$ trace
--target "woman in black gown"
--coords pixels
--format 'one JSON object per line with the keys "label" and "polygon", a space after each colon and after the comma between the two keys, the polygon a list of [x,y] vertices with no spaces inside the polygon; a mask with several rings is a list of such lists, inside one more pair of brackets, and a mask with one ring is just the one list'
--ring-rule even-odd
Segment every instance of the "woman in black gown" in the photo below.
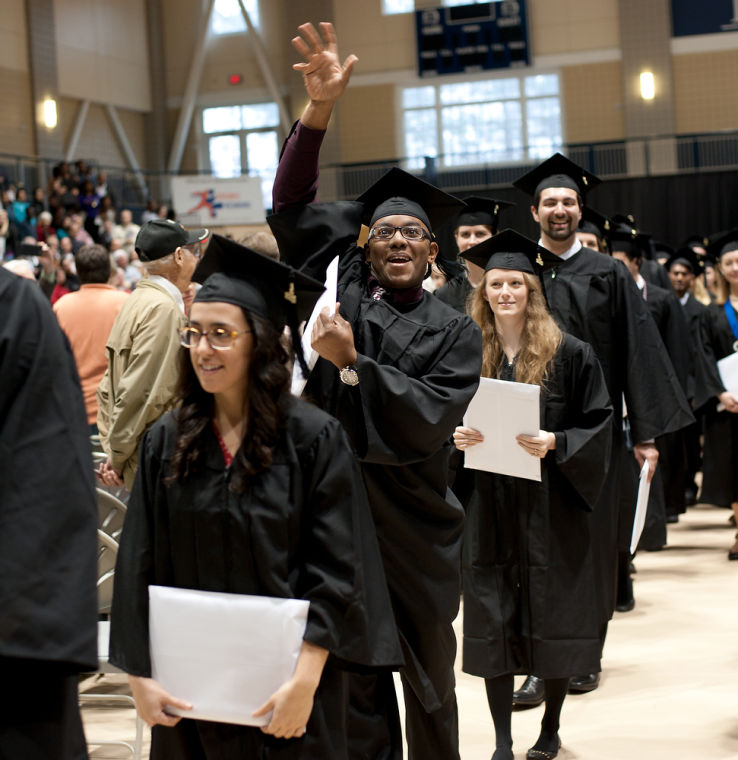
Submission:
{"label": "woman in black gown", "polygon": [[[465,530],[464,561],[464,620],[463,671],[483,677],[496,732],[495,760],[512,760],[511,712],[514,674],[534,673],[545,679],[546,707],[539,739],[526,755],[530,760],[547,760],[559,753],[559,718],[570,675],[600,671],[600,638],[589,515],[604,481],[609,454],[612,409],[600,367],[589,345],[561,331],[547,311],[541,285],[534,273],[542,255],[552,256],[533,242],[508,230],[464,253],[487,271],[473,298],[472,315],[483,332],[483,376],[541,385],[541,429],[537,436],[518,436],[517,442],[529,455],[541,458],[541,482],[478,471]],[[479,431],[459,426],[454,435],[456,446],[464,450],[484,440]]]}
{"label": "woman in black gown", "polygon": [[[703,380],[698,376],[695,408],[704,407],[705,419],[703,478],[700,501],[726,507],[730,506],[738,521],[738,396],[724,387],[716,362],[738,352],[738,231],[734,230],[712,244],[710,248],[715,251],[717,262],[715,270],[717,294],[716,301],[708,306],[702,316],[702,337],[707,359]],[[729,560],[738,560],[738,533],[728,553]]]}
{"label": "woman in black gown", "polygon": [[[146,434],[120,546],[113,603],[110,660],[128,673],[138,711],[152,728],[151,758],[346,758],[343,666],[395,666],[402,660],[362,479],[340,424],[327,414],[289,394],[288,357],[280,337],[286,320],[293,326],[310,311],[323,286],[287,267],[216,235],[198,271],[202,278],[214,268],[224,270],[209,275],[191,305],[189,326],[182,330],[181,405],[158,421]],[[295,673],[254,715],[272,713],[269,724],[263,728],[183,719],[167,714],[167,704],[187,711],[188,705],[152,679],[148,637],[147,587],[151,584],[214,591],[310,600],[307,625]]]}

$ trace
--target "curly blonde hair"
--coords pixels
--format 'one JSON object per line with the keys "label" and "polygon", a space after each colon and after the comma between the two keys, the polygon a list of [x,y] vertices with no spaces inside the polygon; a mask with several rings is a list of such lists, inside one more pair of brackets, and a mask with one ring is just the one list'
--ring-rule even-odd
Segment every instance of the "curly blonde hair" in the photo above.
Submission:
{"label": "curly blonde hair", "polygon": [[[541,283],[536,276],[523,272],[523,278],[528,290],[528,302],[526,308],[522,344],[516,363],[516,381],[530,384],[545,385],[552,369],[552,362],[562,340],[563,334],[547,309]],[[504,354],[501,341],[495,326],[495,317],[484,294],[488,273],[485,273],[483,280],[475,290],[471,301],[471,316],[482,330],[483,344],[482,377],[499,378],[503,366]]]}

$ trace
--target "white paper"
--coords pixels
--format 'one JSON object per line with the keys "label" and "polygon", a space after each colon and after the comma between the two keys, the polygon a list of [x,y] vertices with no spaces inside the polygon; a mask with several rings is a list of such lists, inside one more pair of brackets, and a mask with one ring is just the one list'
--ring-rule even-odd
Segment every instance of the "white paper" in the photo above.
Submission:
{"label": "white paper", "polygon": [[631,554],[635,553],[637,546],[645,524],[650,490],[650,483],[648,482],[649,464],[646,459],[640,472],[636,509],[630,547]]}
{"label": "white paper", "polygon": [[268,725],[271,714],[256,719],[252,715],[272,694],[294,674],[306,626],[309,601],[252,596],[155,586],[149,586],[149,633],[153,677],[171,694],[192,703],[193,709],[188,711],[167,707],[167,711],[184,717],[245,725]]}
{"label": "white paper", "polygon": [[[328,266],[326,274],[325,290],[317,302],[310,317],[305,326],[302,337],[302,349],[309,370],[313,370],[318,358],[318,353],[311,347],[311,338],[313,327],[322,308],[328,307],[331,316],[335,314],[335,306],[337,298],[338,257],[335,257]],[[301,396],[307,381],[303,376],[299,365],[296,361],[293,367],[291,392],[296,396]]]}
{"label": "white paper", "polygon": [[738,397],[738,353],[733,353],[717,361],[717,366],[724,388],[733,395]]}
{"label": "white paper", "polygon": [[477,430],[484,435],[484,442],[465,449],[465,467],[534,480],[541,481],[540,458],[531,456],[516,441],[516,435],[538,435],[540,430],[539,386],[481,377],[480,385],[466,412],[463,425]]}

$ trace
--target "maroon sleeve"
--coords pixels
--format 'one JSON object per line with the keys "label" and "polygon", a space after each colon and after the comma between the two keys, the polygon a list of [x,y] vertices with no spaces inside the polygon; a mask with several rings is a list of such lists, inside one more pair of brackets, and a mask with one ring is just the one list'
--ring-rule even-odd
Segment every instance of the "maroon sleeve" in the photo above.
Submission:
{"label": "maroon sleeve", "polygon": [[293,127],[283,147],[273,187],[273,211],[277,213],[287,207],[304,205],[314,202],[318,190],[319,162],[319,153],[325,131],[310,128],[297,121]]}

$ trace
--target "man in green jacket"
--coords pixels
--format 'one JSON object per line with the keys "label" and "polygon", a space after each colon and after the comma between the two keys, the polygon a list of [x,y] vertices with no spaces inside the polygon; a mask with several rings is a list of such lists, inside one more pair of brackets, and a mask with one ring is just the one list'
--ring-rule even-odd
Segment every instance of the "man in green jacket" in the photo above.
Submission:
{"label": "man in green jacket", "polygon": [[186,323],[183,295],[189,285],[204,242],[210,233],[205,229],[187,231],[179,223],[165,219],[157,219],[144,224],[136,238],[135,247],[147,274],[121,309],[114,323],[106,346],[108,368],[97,390],[98,404],[97,422],[102,446],[108,458],[100,467],[97,478],[106,485],[124,485],[130,491],[137,470],[139,445],[147,428],[173,405],[178,374],[177,355],[180,349],[178,329]]}

